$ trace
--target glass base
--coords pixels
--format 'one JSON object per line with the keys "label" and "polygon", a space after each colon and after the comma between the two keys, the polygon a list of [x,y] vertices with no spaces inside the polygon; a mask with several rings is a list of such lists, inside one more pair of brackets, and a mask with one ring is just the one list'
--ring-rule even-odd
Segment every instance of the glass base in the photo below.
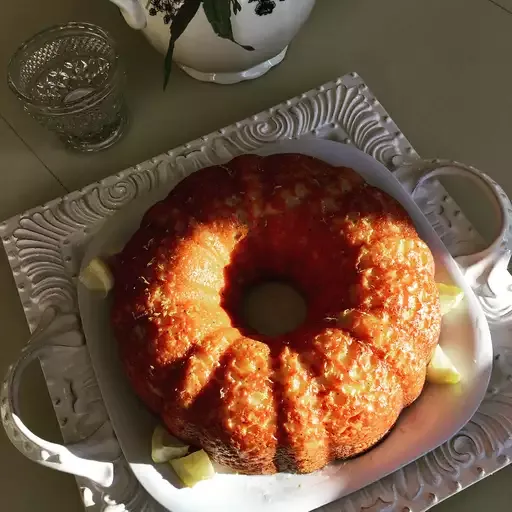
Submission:
{"label": "glass base", "polygon": [[125,134],[128,123],[128,117],[126,113],[120,117],[115,128],[109,131],[107,138],[101,138],[101,134],[90,138],[88,141],[81,138],[61,138],[62,143],[68,148],[80,152],[98,152],[109,148],[119,141],[121,137]]}

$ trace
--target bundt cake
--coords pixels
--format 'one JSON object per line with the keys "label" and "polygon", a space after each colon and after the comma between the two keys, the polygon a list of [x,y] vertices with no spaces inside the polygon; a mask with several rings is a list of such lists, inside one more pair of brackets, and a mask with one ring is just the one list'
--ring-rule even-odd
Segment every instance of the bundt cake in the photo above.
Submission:
{"label": "bundt cake", "polygon": [[[173,435],[205,449],[214,460],[244,474],[269,474],[277,472],[312,472],[335,459],[356,456],[374,446],[393,426],[402,410],[419,397],[425,381],[426,367],[438,341],[441,317],[432,253],[419,237],[407,213],[393,198],[368,184],[352,169],[334,167],[312,157],[294,154],[266,156],[242,155],[228,163],[203,169],[190,175],[145,214],[138,229],[118,257],[114,267],[115,284],[111,319],[123,364],[136,394],[160,417]],[[254,330],[245,321],[241,306],[248,289],[262,282],[286,282],[299,291],[307,305],[305,321],[291,332],[272,336]]]}

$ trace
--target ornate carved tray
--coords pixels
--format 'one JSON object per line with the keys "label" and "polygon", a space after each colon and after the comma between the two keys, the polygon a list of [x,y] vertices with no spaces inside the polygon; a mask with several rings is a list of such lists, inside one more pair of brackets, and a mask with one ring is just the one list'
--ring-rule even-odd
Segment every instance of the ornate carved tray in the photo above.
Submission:
{"label": "ornate carved tray", "polygon": [[[420,512],[510,463],[512,456],[512,278],[507,269],[510,257],[512,206],[501,188],[488,177],[474,169],[454,162],[421,159],[359,76],[352,73],[259,114],[213,133],[42,206],[0,223],[0,232],[30,328],[33,335],[17,363],[10,367],[1,391],[1,418],[9,438],[24,455],[43,465],[76,474],[86,510],[97,512],[102,511],[156,512],[163,510],[143,489],[128,468],[111,427],[99,390],[82,333],[77,307],[76,286],[77,273],[88,242],[109,216],[134,199],[159,188],[169,188],[181,177],[200,168],[283,139],[306,137],[318,137],[352,144],[374,157],[397,175],[405,188],[409,190],[449,250],[461,265],[479,298],[490,325],[495,355],[491,380],[485,399],[471,421],[447,443],[389,476],[318,510],[344,512],[375,511]],[[17,384],[25,364],[34,357],[39,357],[66,446],[62,446],[44,441],[28,430],[18,416]],[[435,176],[444,174],[462,174],[477,182],[494,201],[501,234],[489,248]]]}

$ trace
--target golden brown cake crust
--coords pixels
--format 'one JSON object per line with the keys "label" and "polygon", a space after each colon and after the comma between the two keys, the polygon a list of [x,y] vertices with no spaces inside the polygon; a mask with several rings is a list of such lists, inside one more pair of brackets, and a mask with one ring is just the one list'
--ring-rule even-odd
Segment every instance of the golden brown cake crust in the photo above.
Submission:
{"label": "golden brown cake crust", "polygon": [[[243,155],[224,165],[200,170],[182,181],[165,199],[151,208],[145,215],[138,230],[116,260],[112,321],[122,361],[135,391],[175,435],[204,448],[214,460],[247,474],[273,473],[278,471],[311,472],[338,458],[352,457],[370,448],[391,429],[402,409],[418,398],[424,384],[426,366],[440,335],[440,311],[433,257],[402,207],[385,193],[366,184],[352,169],[334,167],[304,155],[288,154],[265,157]],[[307,320],[295,332],[272,338],[252,332],[241,321],[239,307],[244,290],[251,284],[268,279],[284,279],[300,289],[308,304]]]}

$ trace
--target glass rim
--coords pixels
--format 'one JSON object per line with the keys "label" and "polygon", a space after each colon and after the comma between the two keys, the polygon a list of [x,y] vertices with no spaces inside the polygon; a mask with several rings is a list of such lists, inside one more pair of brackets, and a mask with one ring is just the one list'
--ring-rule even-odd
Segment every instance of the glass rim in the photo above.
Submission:
{"label": "glass rim", "polygon": [[[46,114],[59,115],[63,115],[71,113],[77,113],[93,106],[107,96],[116,86],[116,79],[120,74],[119,55],[117,49],[117,44],[109,32],[97,25],[86,22],[68,22],[60,24],[52,25],[36,33],[22,43],[15,51],[8,62],[7,71],[7,83],[12,92],[21,100],[28,104],[32,109],[36,109],[42,111]],[[103,87],[83,97],[69,103],[65,106],[53,106],[42,103],[28,96],[18,88],[13,77],[12,70],[17,59],[41,38],[53,32],[57,33],[67,29],[78,29],[104,38],[113,51],[114,55],[113,64],[115,66],[111,77],[110,75]]]}

